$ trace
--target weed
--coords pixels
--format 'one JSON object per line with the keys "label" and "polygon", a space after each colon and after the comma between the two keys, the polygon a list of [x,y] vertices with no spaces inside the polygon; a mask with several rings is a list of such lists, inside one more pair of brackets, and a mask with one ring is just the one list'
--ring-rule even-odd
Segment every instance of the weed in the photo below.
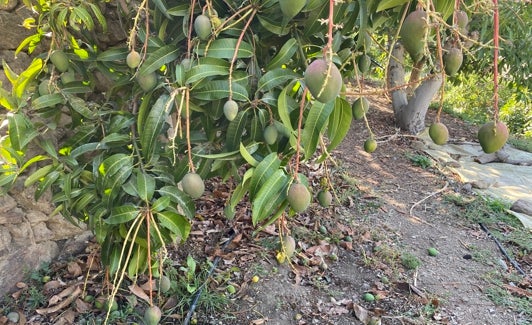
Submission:
{"label": "weed", "polygon": [[414,165],[422,168],[425,169],[432,166],[432,161],[430,157],[424,155],[418,154],[407,154],[407,157]]}
{"label": "weed", "polygon": [[410,270],[412,270],[416,269],[421,265],[421,261],[415,256],[412,254],[407,252],[407,253],[402,254],[401,258],[401,262],[404,267]]}

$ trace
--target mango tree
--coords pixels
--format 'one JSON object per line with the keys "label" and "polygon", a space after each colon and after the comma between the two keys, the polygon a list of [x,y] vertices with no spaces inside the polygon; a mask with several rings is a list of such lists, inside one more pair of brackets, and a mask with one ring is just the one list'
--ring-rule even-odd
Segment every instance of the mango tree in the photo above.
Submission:
{"label": "mango tree", "polygon": [[[237,204],[245,198],[251,202],[253,225],[260,228],[288,215],[304,211],[310,203],[312,195],[308,178],[298,170],[301,163],[313,159],[323,163],[347,134],[354,115],[364,117],[368,106],[365,98],[357,101],[362,110],[351,105],[344,81],[366,75],[376,59],[375,51],[390,48],[388,79],[398,124],[414,133],[424,128],[424,115],[430,101],[443,82],[443,59],[437,55],[442,39],[454,49],[467,39],[466,25],[456,19],[460,13],[452,1],[408,1],[260,0],[238,1],[234,0],[72,1],[25,0],[25,4],[38,14],[28,18],[24,25],[34,26],[35,34],[27,38],[18,49],[34,55],[31,65],[19,76],[4,65],[10,84],[0,89],[0,102],[4,121],[0,147],[0,186],[7,189],[20,178],[26,186],[35,186],[35,198],[39,199],[45,191],[51,191],[56,211],[73,223],[84,223],[93,231],[102,248],[102,260],[112,274],[154,272],[167,244],[187,240],[196,213],[194,200],[205,194],[205,180],[215,178],[235,184],[224,210],[228,219],[234,216]],[[329,183],[321,187],[320,201],[330,202]],[[368,139],[367,151],[376,150],[374,139]],[[404,81],[405,71],[412,71],[409,83]],[[421,18],[410,24],[411,12]]]}

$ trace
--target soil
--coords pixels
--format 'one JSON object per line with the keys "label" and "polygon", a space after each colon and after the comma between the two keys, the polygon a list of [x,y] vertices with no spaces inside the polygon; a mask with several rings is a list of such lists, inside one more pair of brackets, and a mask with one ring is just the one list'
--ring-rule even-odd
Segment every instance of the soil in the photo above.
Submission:
{"label": "soil", "polygon": [[[190,239],[183,246],[168,248],[175,272],[181,272],[190,254],[199,264],[209,260],[216,265],[203,292],[203,297],[217,293],[228,297],[230,303],[221,310],[213,310],[200,303],[191,319],[171,308],[166,310],[161,324],[180,324],[184,321],[193,324],[339,324],[531,324],[525,316],[510,308],[496,305],[488,297],[491,278],[503,278],[515,271],[503,257],[492,239],[475,223],[466,218],[467,207],[444,198],[449,195],[459,195],[467,200],[476,198],[469,185],[461,183],[443,167],[432,161],[432,166],[423,169],[411,161],[420,154],[418,138],[404,134],[395,129],[389,103],[385,97],[372,99],[368,120],[378,142],[378,149],[372,155],[363,151],[363,143],[370,136],[363,121],[354,121],[346,139],[332,154],[334,164],[309,164],[304,168],[316,194],[327,175],[336,198],[330,207],[324,208],[315,203],[306,211],[296,216],[286,217],[257,233],[251,225],[249,207],[245,202],[239,205],[234,220],[224,218],[223,205],[228,197],[228,185],[217,182],[206,184],[208,193],[198,204],[198,220],[194,222]],[[452,141],[475,141],[475,128],[443,113],[442,122],[448,126]],[[279,263],[283,256],[278,256],[280,232],[292,236],[296,243],[296,252],[287,262]],[[29,324],[57,323],[60,313],[49,315],[25,315]],[[99,271],[100,276],[91,277],[88,291],[96,296],[102,289],[97,285],[103,282],[103,272]],[[71,266],[63,259],[51,266],[57,275],[51,274],[52,280],[66,276],[59,274]],[[86,250],[70,260],[79,261],[84,274],[88,255]],[[127,302],[127,289],[119,293],[119,302]],[[523,269],[531,276],[532,264],[522,264]],[[439,252],[435,257],[428,254],[428,248],[434,248]],[[234,295],[226,292],[228,284],[236,288]],[[430,111],[426,121],[434,120],[435,112]],[[374,302],[363,298],[368,292],[374,297]],[[165,303],[170,306],[171,297]]]}

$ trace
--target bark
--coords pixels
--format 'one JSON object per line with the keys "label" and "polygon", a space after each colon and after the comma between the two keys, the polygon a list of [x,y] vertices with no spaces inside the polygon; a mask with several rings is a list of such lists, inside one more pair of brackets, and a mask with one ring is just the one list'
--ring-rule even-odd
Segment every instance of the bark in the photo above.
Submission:
{"label": "bark", "polygon": [[396,123],[400,128],[414,134],[416,134],[425,129],[425,115],[432,100],[442,85],[442,79],[440,74],[434,74],[420,83],[410,95],[406,92],[408,87],[400,87],[406,85],[405,79],[404,58],[405,52],[403,46],[398,42],[392,51],[392,55],[389,66],[388,77],[388,84],[393,88],[398,87],[391,92],[392,102]]}

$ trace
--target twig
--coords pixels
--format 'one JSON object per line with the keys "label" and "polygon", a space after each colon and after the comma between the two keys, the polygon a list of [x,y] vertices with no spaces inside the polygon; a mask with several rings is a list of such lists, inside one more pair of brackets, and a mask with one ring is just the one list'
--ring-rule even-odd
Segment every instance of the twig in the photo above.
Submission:
{"label": "twig", "polygon": [[419,201],[413,204],[411,208],[410,207],[409,215],[412,216],[412,212],[415,207],[420,204],[424,201],[431,197],[444,191],[448,187],[449,183],[447,181],[445,185],[445,186],[439,190],[433,192]]}
{"label": "twig", "polygon": [[488,236],[492,238],[502,253],[507,259],[523,276],[527,277],[527,274],[523,271],[518,263],[511,257],[509,255],[498,239],[494,236],[491,233],[486,227],[483,223],[479,223],[480,226],[482,230],[488,234]]}

